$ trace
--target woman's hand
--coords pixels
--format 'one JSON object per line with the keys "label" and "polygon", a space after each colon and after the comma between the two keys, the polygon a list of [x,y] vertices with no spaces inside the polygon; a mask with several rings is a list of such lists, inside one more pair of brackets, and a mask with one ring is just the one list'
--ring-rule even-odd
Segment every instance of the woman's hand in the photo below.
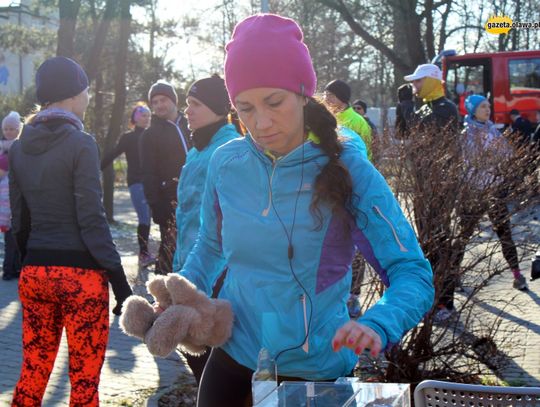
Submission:
{"label": "woman's hand", "polygon": [[380,353],[382,345],[380,336],[372,329],[367,326],[351,320],[338,329],[332,341],[332,345],[335,352],[339,351],[343,346],[352,349],[358,356],[366,349],[370,349],[371,356],[375,357]]}

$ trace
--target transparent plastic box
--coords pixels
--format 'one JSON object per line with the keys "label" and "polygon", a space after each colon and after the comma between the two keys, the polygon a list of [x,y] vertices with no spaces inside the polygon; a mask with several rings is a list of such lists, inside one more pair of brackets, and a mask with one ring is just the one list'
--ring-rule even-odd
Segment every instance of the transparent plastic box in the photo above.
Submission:
{"label": "transparent plastic box", "polygon": [[255,406],[260,407],[411,407],[410,398],[410,384],[380,383],[367,383],[361,382],[356,378],[341,378],[334,382],[283,382]]}

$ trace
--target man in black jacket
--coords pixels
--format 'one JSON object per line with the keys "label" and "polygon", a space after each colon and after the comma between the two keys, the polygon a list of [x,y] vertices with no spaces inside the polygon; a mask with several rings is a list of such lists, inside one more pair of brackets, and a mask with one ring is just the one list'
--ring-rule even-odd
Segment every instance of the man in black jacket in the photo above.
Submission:
{"label": "man in black jacket", "polygon": [[516,109],[512,109],[509,113],[512,122],[511,126],[512,130],[512,135],[515,135],[518,141],[523,145],[528,146],[531,141],[531,136],[534,130],[532,125],[530,121],[526,118],[521,116],[520,112]]}
{"label": "man in black jacket", "polygon": [[452,252],[451,241],[451,220],[445,211],[448,201],[448,187],[433,187],[434,180],[442,181],[447,179],[447,171],[460,157],[455,155],[457,151],[459,118],[457,106],[445,97],[441,70],[435,64],[422,64],[410,75],[403,77],[407,81],[412,82],[413,90],[422,105],[413,113],[408,126],[411,138],[417,138],[418,151],[411,151],[411,157],[414,167],[418,191],[414,204],[415,218],[419,236],[427,257],[431,263],[436,281],[436,293],[437,311],[432,319],[436,322],[444,322],[455,315],[454,304],[454,293],[458,278],[459,267],[453,267],[450,262]]}
{"label": "man in black jacket", "polygon": [[438,66],[431,64],[423,64],[418,66],[413,74],[403,77],[407,81],[412,82],[414,92],[423,103],[419,109],[415,111],[413,120],[418,124],[420,130],[431,128],[439,130],[444,129],[457,134],[459,119],[457,107],[452,101],[445,97],[444,90],[442,83],[442,73]]}
{"label": "man in black jacket", "polygon": [[148,97],[153,114],[150,127],[143,134],[141,140],[141,161],[143,184],[146,197],[152,211],[153,221],[160,226],[161,241],[156,266],[156,274],[166,274],[172,271],[172,260],[176,244],[176,228],[175,223],[176,195],[178,180],[189,149],[189,132],[186,119],[177,109],[177,96],[173,86],[164,81],[157,81],[150,89]]}

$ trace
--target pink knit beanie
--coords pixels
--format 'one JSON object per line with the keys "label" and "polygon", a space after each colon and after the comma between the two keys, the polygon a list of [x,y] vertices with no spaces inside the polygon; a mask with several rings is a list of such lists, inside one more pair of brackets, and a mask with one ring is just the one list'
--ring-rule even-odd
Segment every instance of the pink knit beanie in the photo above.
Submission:
{"label": "pink knit beanie", "polygon": [[231,101],[234,106],[236,95],[248,89],[264,87],[284,89],[307,96],[312,96],[316,88],[316,78],[309,51],[303,40],[303,34],[299,26],[294,20],[271,14],[258,14],[249,17],[238,23],[235,28],[231,40],[226,46],[225,73],[225,82]]}

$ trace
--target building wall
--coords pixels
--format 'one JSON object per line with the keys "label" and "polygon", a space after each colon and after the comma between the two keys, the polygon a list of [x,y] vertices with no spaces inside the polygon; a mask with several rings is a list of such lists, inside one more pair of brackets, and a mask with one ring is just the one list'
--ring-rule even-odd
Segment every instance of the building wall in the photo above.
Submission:
{"label": "building wall", "polygon": [[[0,41],[0,94],[7,94],[14,95],[23,93],[25,89],[33,83],[35,71],[38,65],[44,57],[42,52],[38,51],[31,54],[17,54],[2,48],[2,44]],[[19,2],[12,2],[11,6],[5,7],[0,7],[0,25],[10,24],[54,30],[58,30],[58,17],[54,15],[44,16],[37,16],[30,13],[29,5],[33,0],[23,0]]]}

